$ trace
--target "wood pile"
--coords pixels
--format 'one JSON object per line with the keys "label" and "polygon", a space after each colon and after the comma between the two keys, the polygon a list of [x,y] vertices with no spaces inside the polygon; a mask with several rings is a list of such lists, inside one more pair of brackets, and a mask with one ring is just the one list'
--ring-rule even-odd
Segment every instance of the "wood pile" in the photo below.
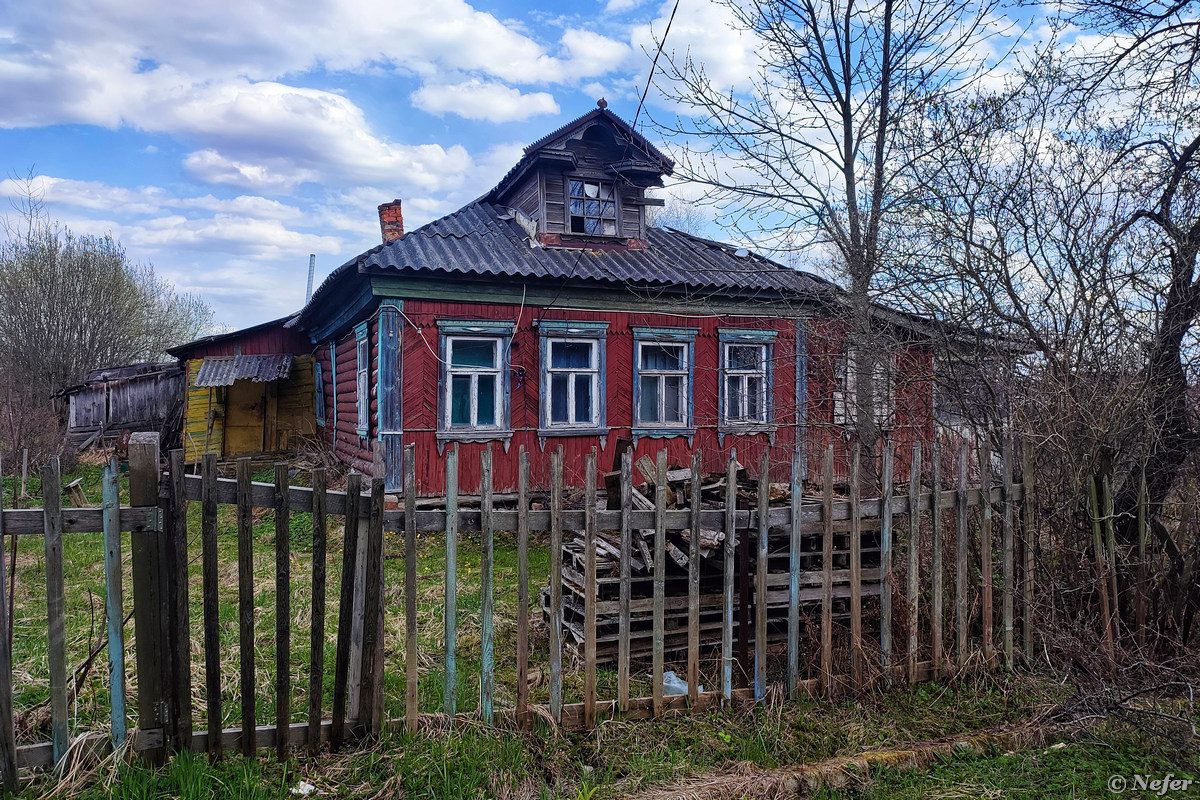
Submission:
{"label": "wood pile", "polygon": [[[602,663],[617,660],[620,612],[620,531],[600,529],[597,533],[597,655]],[[630,652],[632,657],[649,656],[652,644],[655,530],[635,528],[631,533],[630,562]],[[687,643],[689,529],[666,531],[664,646],[667,652],[684,650]],[[725,531],[700,529],[699,621],[702,647],[719,646],[721,639]],[[584,641],[584,532],[564,531],[561,616],[566,640],[582,649]],[[785,525],[769,529],[768,639],[786,639],[790,529]],[[803,530],[800,585],[801,608],[818,622],[822,595],[822,530],[815,525]],[[738,530],[748,541],[737,543],[734,602],[734,636],[737,641],[742,592],[754,606],[754,575],[757,568],[757,530]],[[849,593],[849,527],[846,521],[834,525],[833,592],[835,617],[847,615]],[[878,596],[878,519],[862,519],[863,596]],[[651,458],[644,456],[634,463],[633,509],[654,511],[656,472]],[[690,508],[691,470],[674,467],[667,472],[667,508]],[[700,500],[701,508],[723,510],[726,488],[725,472],[702,475]],[[738,510],[757,508],[758,482],[739,466],[736,491]],[[620,472],[605,474],[606,496],[600,499],[601,508],[620,509]],[[790,483],[771,483],[770,506],[787,507],[791,502]],[[544,616],[549,620],[549,587],[543,587],[540,596]],[[804,506],[819,507],[819,498],[803,497]]]}

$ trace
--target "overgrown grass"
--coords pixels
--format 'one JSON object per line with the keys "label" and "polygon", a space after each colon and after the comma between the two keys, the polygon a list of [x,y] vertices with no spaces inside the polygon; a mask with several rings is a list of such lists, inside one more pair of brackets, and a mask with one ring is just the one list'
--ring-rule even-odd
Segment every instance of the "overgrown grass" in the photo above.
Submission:
{"label": "overgrown grass", "polygon": [[[746,765],[774,768],[1023,721],[1061,698],[1062,688],[1021,675],[967,686],[931,685],[889,695],[873,695],[862,703],[810,701],[636,722],[605,721],[591,734],[561,734],[544,727],[529,733],[495,729],[478,724],[459,725],[452,734],[433,729],[414,736],[391,732],[367,752],[303,757],[283,765],[265,754],[253,763],[232,755],[211,766],[204,757],[182,756],[160,771],[126,765],[109,786],[99,778],[73,796],[86,798],[121,797],[286,798],[301,779],[309,781],[328,796],[430,798],[619,798],[696,776]],[[28,792],[53,785],[48,777]],[[188,787],[204,785],[199,795]]]}
{"label": "overgrown grass", "polygon": [[[1134,789],[1134,775],[1140,774],[1159,779],[1167,777],[1200,780],[1200,759],[1194,754],[1181,754],[1159,749],[1154,742],[1126,728],[1106,726],[1080,740],[1017,753],[993,750],[980,756],[958,755],[947,758],[931,768],[913,772],[878,770],[856,788],[825,790],[816,796],[828,800],[874,800],[893,797],[899,800],[924,800],[930,798],[1001,797],[1019,800],[1041,800],[1045,798],[1098,798],[1167,796],[1186,797],[1200,795],[1200,784],[1193,783],[1187,791],[1169,791],[1164,795]],[[1109,788],[1114,776],[1124,781],[1122,792],[1114,792]]]}

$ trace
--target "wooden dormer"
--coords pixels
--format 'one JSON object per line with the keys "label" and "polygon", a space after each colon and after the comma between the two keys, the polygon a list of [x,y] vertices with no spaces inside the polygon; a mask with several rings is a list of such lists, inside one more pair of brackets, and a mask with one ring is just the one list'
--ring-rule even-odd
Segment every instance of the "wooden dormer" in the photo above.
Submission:
{"label": "wooden dormer", "polygon": [[542,246],[599,249],[642,249],[646,247],[646,206],[662,205],[663,200],[646,197],[646,188],[663,186],[662,176],[671,174],[674,163],[601,103],[600,107],[527,147],[521,160],[486,198],[520,213],[526,227]]}

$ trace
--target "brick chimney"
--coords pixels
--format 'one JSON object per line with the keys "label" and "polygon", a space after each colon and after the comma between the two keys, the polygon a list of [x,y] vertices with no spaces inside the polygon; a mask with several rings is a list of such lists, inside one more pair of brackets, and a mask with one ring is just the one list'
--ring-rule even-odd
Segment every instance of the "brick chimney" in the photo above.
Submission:
{"label": "brick chimney", "polygon": [[387,244],[400,238],[404,235],[403,219],[400,199],[396,199],[378,206],[378,211],[383,243]]}

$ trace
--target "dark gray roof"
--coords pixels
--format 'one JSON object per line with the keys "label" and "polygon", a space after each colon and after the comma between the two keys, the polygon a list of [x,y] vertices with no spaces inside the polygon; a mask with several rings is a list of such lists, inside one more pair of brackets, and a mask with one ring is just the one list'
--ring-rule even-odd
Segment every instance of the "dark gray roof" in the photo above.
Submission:
{"label": "dark gray roof", "polygon": [[356,265],[369,271],[407,270],[502,277],[592,281],[641,287],[672,286],[683,288],[790,295],[827,295],[838,290],[833,284],[814,275],[789,268],[747,251],[668,229],[649,228],[646,249],[620,249],[606,250],[536,246],[507,209],[479,200],[447,216],[426,225],[389,244],[377,246],[334,271],[330,279]]}
{"label": "dark gray roof", "polygon": [[231,386],[236,380],[250,380],[256,382],[267,382],[289,377],[294,356],[285,354],[274,354],[270,355],[246,355],[207,357],[203,359],[194,383],[198,387]]}

